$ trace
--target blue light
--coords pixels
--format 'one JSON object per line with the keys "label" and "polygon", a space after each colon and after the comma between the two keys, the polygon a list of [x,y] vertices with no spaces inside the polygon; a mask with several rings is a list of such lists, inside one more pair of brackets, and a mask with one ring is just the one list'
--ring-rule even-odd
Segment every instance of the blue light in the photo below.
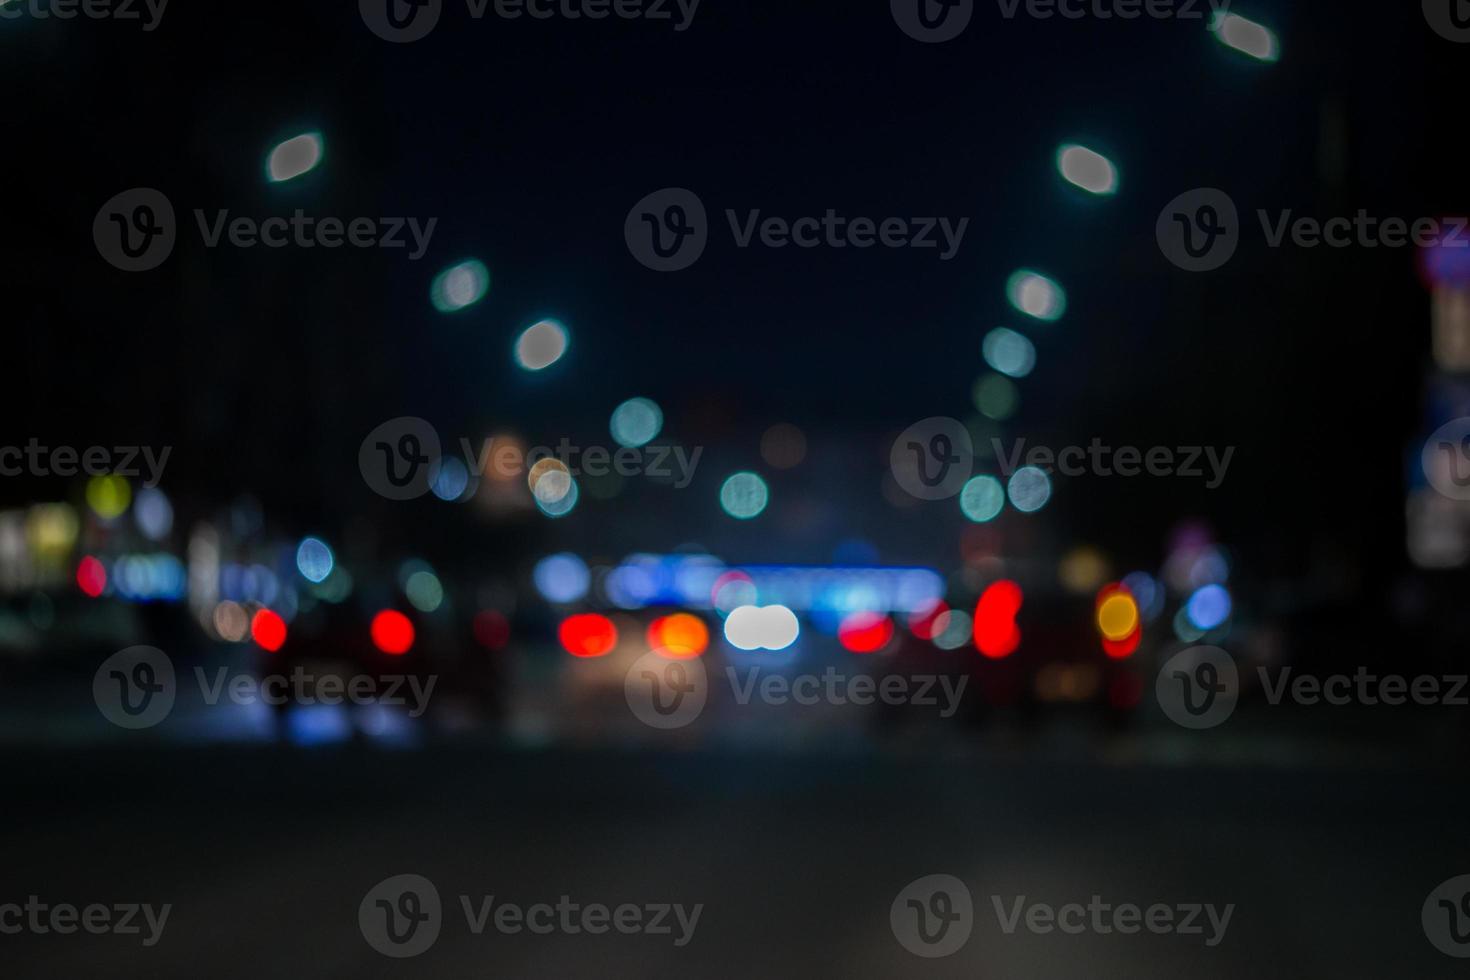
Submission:
{"label": "blue light", "polygon": [[277,145],[268,157],[267,174],[270,181],[274,183],[289,181],[310,171],[319,165],[323,152],[321,133],[309,132],[289,139]]}
{"label": "blue light", "polygon": [[567,485],[567,491],[554,501],[546,501],[533,492],[533,497],[538,508],[549,517],[556,518],[563,517],[572,512],[578,501],[580,492],[578,484],[575,479],[570,479]]}
{"label": "blue light", "polygon": [[298,547],[296,558],[297,567],[302,576],[312,583],[321,583],[330,575],[335,563],[332,551],[323,541],[314,537],[307,537],[301,541]]}
{"label": "blue light", "polygon": [[747,520],[757,517],[766,507],[769,500],[769,492],[765,481],[756,474],[748,471],[734,474],[728,478],[721,487],[720,496],[721,506],[728,515],[740,520]]}
{"label": "blue light", "polygon": [[466,491],[469,481],[469,472],[464,462],[454,455],[440,456],[436,464],[437,471],[433,476],[432,491],[438,499],[448,502],[458,501]]}
{"label": "blue light", "polygon": [[481,300],[486,294],[490,286],[490,278],[488,270],[482,262],[474,259],[468,259],[451,266],[437,275],[431,283],[430,292],[431,303],[439,313],[453,313],[468,308]]}
{"label": "blue light", "polygon": [[142,533],[151,541],[161,541],[168,535],[172,527],[174,517],[172,507],[166,495],[159,488],[140,488],[134,500],[134,517]]}
{"label": "blue light", "polygon": [[657,437],[663,427],[663,412],[656,403],[646,398],[633,398],[622,403],[613,412],[610,422],[610,430],[615,441],[622,447],[631,448],[641,447]]}
{"label": "blue light", "polygon": [[584,561],[575,554],[562,553],[546,557],[537,563],[533,573],[533,580],[540,594],[551,603],[575,603],[586,595],[590,582],[590,573]]}
{"label": "blue light", "polygon": [[1123,577],[1122,584],[1134,597],[1145,619],[1152,621],[1162,612],[1164,595],[1153,577],[1142,571],[1135,571]]}
{"label": "blue light", "polygon": [[1036,358],[1035,347],[1026,336],[1004,327],[998,327],[989,332],[982,341],[982,352],[987,364],[995,370],[1012,378],[1022,378],[1030,374],[1035,365]]}
{"label": "blue light", "polygon": [[1227,590],[1219,585],[1207,585],[1194,592],[1187,601],[1185,608],[1189,621],[1200,630],[1211,630],[1221,625],[1229,618],[1232,608],[1232,600]]}
{"label": "blue light", "polygon": [[184,598],[187,585],[187,572],[179,559],[167,554],[131,554],[119,557],[112,565],[109,580],[116,594],[126,600],[143,603],[162,601],[178,601]]}
{"label": "blue light", "polygon": [[621,608],[636,609],[650,604],[658,594],[658,585],[655,574],[656,568],[630,559],[610,572],[604,583],[604,588],[609,600]]}
{"label": "blue light", "polygon": [[1012,504],[1016,509],[1024,513],[1030,513],[1040,510],[1050,500],[1051,486],[1049,478],[1043,470],[1033,466],[1026,466],[1019,469],[1010,477],[1007,487],[1007,491]]}
{"label": "blue light", "polygon": [[286,719],[287,737],[293,744],[306,747],[346,742],[352,738],[353,727],[349,713],[343,705],[316,704],[299,706],[290,709]]}
{"label": "blue light", "polygon": [[968,519],[977,523],[985,523],[997,517],[1003,509],[1006,494],[999,480],[991,475],[981,475],[973,478],[964,485],[959,498],[961,510]]}
{"label": "blue light", "polygon": [[936,571],[926,568],[811,566],[752,566],[735,569],[746,575],[755,587],[763,603],[776,602],[795,610],[814,614],[851,611],[850,600],[855,596],[861,595],[866,611],[911,613],[925,608],[944,595],[945,581]]}

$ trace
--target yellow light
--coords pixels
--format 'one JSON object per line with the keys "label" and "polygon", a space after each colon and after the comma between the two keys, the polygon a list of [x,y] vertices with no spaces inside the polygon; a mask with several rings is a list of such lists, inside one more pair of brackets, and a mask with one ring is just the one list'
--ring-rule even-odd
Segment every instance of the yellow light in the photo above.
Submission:
{"label": "yellow light", "polygon": [[1110,573],[1108,562],[1097,549],[1084,545],[1075,548],[1064,556],[1059,564],[1058,577],[1063,586],[1074,593],[1083,594],[1095,592],[1107,579]]}
{"label": "yellow light", "polygon": [[86,490],[86,499],[93,512],[99,517],[105,520],[115,519],[126,511],[131,501],[131,489],[126,479],[117,474],[93,476],[89,481]]}
{"label": "yellow light", "polygon": [[1107,640],[1120,641],[1127,639],[1137,629],[1139,621],[1139,612],[1137,604],[1133,597],[1126,593],[1119,592],[1110,596],[1099,605],[1096,614],[1098,628]]}
{"label": "yellow light", "polygon": [[26,529],[32,546],[39,555],[48,558],[63,557],[70,552],[78,537],[79,527],[77,518],[71,507],[65,504],[41,504],[30,509],[26,521]]}

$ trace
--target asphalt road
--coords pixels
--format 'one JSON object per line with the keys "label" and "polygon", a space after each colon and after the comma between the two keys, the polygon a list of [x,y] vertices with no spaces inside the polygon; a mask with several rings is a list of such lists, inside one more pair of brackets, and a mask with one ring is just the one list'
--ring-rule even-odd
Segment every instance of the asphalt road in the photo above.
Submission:
{"label": "asphalt road", "polygon": [[[1001,763],[961,754],[777,756],[700,753],[514,752],[468,747],[397,753],[361,748],[308,752],[269,748],[182,749],[158,745],[145,750],[19,751],[8,760],[0,902],[172,905],[158,943],[146,948],[145,935],[0,935],[7,977],[730,977],[1355,978],[1464,976],[1465,963],[1435,951],[1421,927],[1420,908],[1436,884],[1470,870],[1464,781],[1453,773],[1344,768],[1297,770]],[[476,908],[491,894],[499,904],[558,903],[704,906],[687,944],[671,935],[472,932],[460,896]],[[1105,903],[1235,906],[1217,946],[1205,935],[1004,932],[993,905],[1088,903],[1095,894]],[[431,880],[444,903],[439,938],[420,956],[395,960],[373,950],[359,926],[359,906],[376,883],[404,873]],[[974,898],[969,940],[951,956],[927,960],[905,950],[890,924],[890,907],[909,882],[932,873],[958,877]]]}

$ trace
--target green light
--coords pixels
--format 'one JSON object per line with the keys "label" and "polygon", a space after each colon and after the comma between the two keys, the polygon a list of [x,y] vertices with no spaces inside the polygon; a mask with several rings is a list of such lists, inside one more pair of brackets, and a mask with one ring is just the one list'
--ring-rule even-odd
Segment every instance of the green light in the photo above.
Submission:
{"label": "green light", "polygon": [[1058,148],[1056,159],[1058,170],[1068,182],[1091,193],[1099,195],[1111,195],[1117,192],[1118,176],[1116,167],[1105,156],[1078,144],[1066,143]]}
{"label": "green light", "polygon": [[1275,63],[1280,58],[1280,46],[1275,34],[1269,28],[1233,13],[1216,13],[1209,27],[1218,40],[1225,45],[1266,63]]}
{"label": "green light", "polygon": [[1001,483],[997,478],[987,475],[980,475],[969,480],[962,489],[959,499],[961,510],[970,521],[978,523],[988,522],[1000,514],[1005,504],[1005,491]]}
{"label": "green light", "polygon": [[310,132],[288,139],[275,147],[268,158],[266,169],[269,180],[276,183],[285,182],[307,173],[319,165],[323,154],[322,136],[318,133]]}
{"label": "green light", "polygon": [[1066,293],[1059,284],[1045,275],[1028,269],[1021,269],[1011,275],[1007,282],[1006,291],[1009,302],[1019,311],[1042,321],[1051,322],[1060,318],[1066,310]]}
{"label": "green light", "polygon": [[1014,378],[1026,377],[1034,368],[1036,357],[1034,345],[1023,335],[1004,327],[998,327],[988,333],[982,342],[982,353],[987,363],[997,371]]}
{"label": "green light", "polygon": [[972,393],[976,407],[985,417],[998,421],[1003,421],[1014,415],[1019,401],[1019,392],[1014,382],[1000,374],[987,373],[976,382]]}
{"label": "green light", "polygon": [[769,499],[769,492],[765,481],[754,472],[739,472],[729,477],[722,486],[720,493],[721,506],[729,516],[742,520],[749,520],[759,515],[767,506]]}
{"label": "green light", "polygon": [[643,446],[658,436],[663,424],[663,413],[656,403],[646,398],[633,398],[622,403],[613,412],[610,423],[611,435],[621,447],[634,448]]}
{"label": "green light", "polygon": [[490,284],[490,277],[486,266],[477,260],[469,259],[452,266],[438,274],[431,284],[430,295],[431,301],[436,310],[442,313],[453,313],[464,309],[480,301],[487,294]]}

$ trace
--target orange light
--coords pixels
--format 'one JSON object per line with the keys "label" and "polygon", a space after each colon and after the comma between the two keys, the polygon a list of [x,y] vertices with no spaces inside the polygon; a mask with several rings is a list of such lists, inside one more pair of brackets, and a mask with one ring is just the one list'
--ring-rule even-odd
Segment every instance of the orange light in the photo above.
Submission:
{"label": "orange light", "polygon": [[610,652],[617,643],[617,631],[615,625],[607,617],[597,614],[587,613],[570,616],[561,623],[558,632],[559,640],[568,653],[578,657],[600,657]]}
{"label": "orange light", "polygon": [[269,652],[277,652],[284,645],[287,635],[287,628],[283,619],[274,611],[264,608],[257,611],[251,621],[251,636],[258,645]]}
{"label": "orange light", "polygon": [[1113,641],[1124,641],[1138,629],[1141,618],[1137,602],[1129,591],[1119,583],[1113,583],[1102,588],[1098,594],[1095,606],[1095,619],[1099,630],[1105,639]]}
{"label": "orange light", "polygon": [[842,646],[850,652],[859,653],[873,653],[883,648],[892,638],[894,631],[894,624],[889,617],[871,612],[856,612],[849,615],[842,620],[838,630],[838,639]]}
{"label": "orange light", "polygon": [[1105,654],[1112,659],[1124,659],[1135,653],[1141,643],[1142,627],[1141,614],[1136,600],[1128,589],[1119,583],[1112,583],[1099,590],[1095,605],[1095,620],[1102,637],[1102,644]]}
{"label": "orange light", "polygon": [[648,627],[647,639],[650,649],[669,659],[687,659],[700,656],[707,649],[709,641],[709,631],[702,619],[687,613],[677,613],[655,619]]}
{"label": "orange light", "polygon": [[973,639],[978,650],[987,658],[998,659],[1008,656],[1018,648],[1021,641],[1021,632],[1015,621],[1023,601],[1023,592],[1017,584],[1007,579],[991,584],[978,599],[974,620]]}
{"label": "orange light", "polygon": [[377,648],[384,653],[395,656],[404,654],[411,648],[415,640],[415,631],[412,623],[407,616],[395,610],[388,609],[378,612],[373,618],[370,629],[372,641]]}

